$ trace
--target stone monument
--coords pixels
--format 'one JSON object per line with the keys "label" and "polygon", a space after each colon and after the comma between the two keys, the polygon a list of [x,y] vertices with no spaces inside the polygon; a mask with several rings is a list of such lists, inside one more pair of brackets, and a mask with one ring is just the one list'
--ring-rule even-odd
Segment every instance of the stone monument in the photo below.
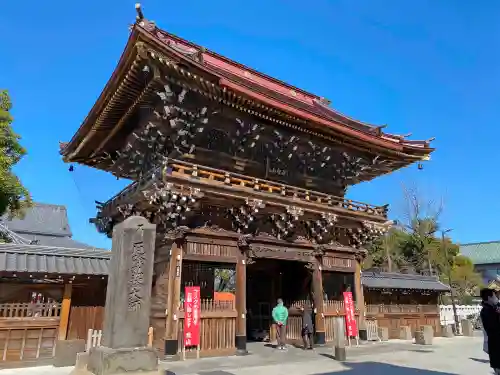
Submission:
{"label": "stone monument", "polygon": [[114,227],[112,241],[112,254],[110,265],[104,319],[102,346],[90,349],[87,367],[88,371],[96,375],[125,374],[139,373],[146,375],[158,373],[158,358],[154,348],[147,348],[150,313],[152,280],[156,231],[156,225],[150,223],[144,217],[133,216]]}
{"label": "stone monument", "polygon": [[434,331],[432,326],[428,325],[425,325],[420,327],[420,329],[416,331],[415,336],[415,343],[419,345],[432,345],[434,335]]}
{"label": "stone monument", "polygon": [[400,337],[398,337],[402,340],[413,340],[413,336],[412,334],[411,327],[409,326],[401,326],[400,329]]}

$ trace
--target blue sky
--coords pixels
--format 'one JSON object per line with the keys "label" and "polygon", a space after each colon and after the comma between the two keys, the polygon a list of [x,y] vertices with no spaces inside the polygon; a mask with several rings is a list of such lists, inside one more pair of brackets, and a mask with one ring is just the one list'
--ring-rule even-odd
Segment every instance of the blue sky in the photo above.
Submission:
{"label": "blue sky", "polygon": [[[500,201],[498,196],[500,93],[500,2],[492,0],[477,2],[461,0],[378,1],[332,0],[297,1],[257,0],[246,2],[215,0],[178,2],[145,0],[142,4],[145,15],[161,27],[263,72],[330,99],[337,110],[364,121],[389,125],[387,130],[402,134],[412,132],[414,138],[426,139],[434,136],[437,150],[421,172],[415,166],[352,188],[348,194],[351,198],[375,204],[391,204],[393,217],[401,215],[403,204],[401,184],[417,186],[428,199],[444,200],[443,226],[453,229],[453,238],[461,243],[500,239],[499,222]],[[124,183],[104,173],[80,166],[70,173],[58,154],[58,142],[69,140],[84,119],[114,69],[127,40],[129,24],[135,21],[134,2],[121,0],[71,2],[55,0],[51,1],[6,1],[0,14],[1,51],[0,66],[0,87],[9,89],[14,103],[15,127],[29,153],[16,170],[37,201],[67,205],[75,239],[100,247],[109,247],[110,242],[87,222],[95,214],[94,200],[105,201],[123,187]]]}

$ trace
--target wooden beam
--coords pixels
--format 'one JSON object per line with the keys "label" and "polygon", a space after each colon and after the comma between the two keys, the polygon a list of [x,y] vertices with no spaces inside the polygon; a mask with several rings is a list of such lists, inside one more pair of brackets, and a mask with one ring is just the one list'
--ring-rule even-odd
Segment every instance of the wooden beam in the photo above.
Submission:
{"label": "wooden beam", "polygon": [[321,345],[325,344],[326,340],[325,322],[324,315],[324,291],[323,286],[322,267],[320,259],[316,258],[313,262],[312,283],[312,288],[314,300],[315,315],[315,319],[316,343]]}
{"label": "wooden beam", "polygon": [[181,288],[182,266],[183,254],[184,238],[178,238],[173,241],[171,251],[169,266],[169,278],[168,283],[167,306],[165,338],[165,355],[176,355],[179,349],[178,345],[179,319],[181,306],[181,302],[180,298],[181,294]]}
{"label": "wooden beam", "polygon": [[72,284],[68,283],[64,285],[63,299],[61,308],[60,323],[59,321],[58,340],[66,340],[67,333],[68,329],[71,306]]}
{"label": "wooden beam", "polygon": [[365,307],[364,294],[363,287],[361,281],[361,260],[357,259],[355,261],[355,286],[356,306],[359,311],[359,324],[358,331],[365,331],[362,335],[360,332],[360,335],[363,340],[364,338],[363,334],[367,332],[366,331],[365,316]]}

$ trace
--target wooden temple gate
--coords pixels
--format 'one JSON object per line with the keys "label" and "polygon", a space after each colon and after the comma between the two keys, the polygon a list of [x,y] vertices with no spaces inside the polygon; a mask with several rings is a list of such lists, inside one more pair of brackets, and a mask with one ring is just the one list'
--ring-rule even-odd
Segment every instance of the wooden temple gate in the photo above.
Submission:
{"label": "wooden temple gate", "polygon": [[[98,214],[93,221],[100,232],[111,236],[114,225],[134,215],[141,215],[156,224],[155,276],[152,296],[151,323],[154,329],[154,345],[162,355],[176,355],[181,349],[179,345],[183,322],[182,297],[184,285],[198,285],[206,302],[202,310],[202,355],[246,351],[247,326],[257,323],[268,328],[269,310],[279,296],[294,304],[309,297],[314,302],[318,343],[330,338],[331,316],[343,313],[335,308],[341,299],[341,292],[350,287],[356,298],[361,328],[363,328],[364,307],[359,266],[365,253],[363,248],[388,230],[387,206],[377,206],[345,199],[348,187],[427,158],[433,150],[427,141],[407,141],[405,137],[383,133],[383,128],[353,120],[331,109],[327,100],[261,74],[160,29],[140,12],[115,73],[75,136],[60,149],[65,161],[81,163],[134,182],[107,202],[98,204]],[[222,305],[213,281],[223,264],[234,273],[234,300]],[[263,275],[283,274],[283,282],[275,281],[270,291],[256,285],[258,267]],[[282,285],[292,272],[292,267],[300,273],[294,286],[300,292],[293,297]],[[292,310],[290,334],[297,337],[297,319]],[[327,281],[329,273],[336,274],[337,282]],[[258,293],[247,291],[260,288]],[[348,274],[352,282],[345,282]]]}
{"label": "wooden temple gate", "polygon": [[[184,318],[183,303],[183,291],[185,286],[200,286],[202,302],[201,307],[201,337],[200,348],[202,356],[231,354],[245,344],[250,333],[248,329],[260,321],[260,327],[272,335],[272,322],[269,311],[286,290],[281,288],[277,293],[264,296],[250,275],[255,274],[255,267],[262,266],[267,275],[256,273],[256,277],[263,276],[268,289],[278,281],[278,277],[272,278],[269,265],[295,265],[293,277],[298,281],[298,286],[309,283],[305,290],[307,297],[311,296],[316,307],[316,332],[318,342],[332,341],[334,336],[333,327],[333,317],[345,315],[342,296],[343,291],[352,290],[356,299],[356,314],[358,321],[364,305],[360,274],[359,259],[353,249],[345,248],[334,253],[306,242],[290,244],[264,234],[250,237],[216,227],[204,227],[196,229],[179,228],[168,233],[169,245],[156,247],[156,278],[153,289],[153,304],[151,320],[154,331],[154,345],[161,354],[164,350],[170,354],[180,353],[183,349],[182,343]],[[301,338],[301,325],[300,308],[308,302],[300,292],[291,287],[292,291],[285,300],[290,312],[287,337],[290,342],[299,342]],[[230,287],[224,290],[225,300],[219,300],[218,275],[226,272]],[[328,284],[323,287],[323,279],[329,280],[330,274],[337,289],[329,293]],[[267,306],[267,315],[261,311],[256,314],[253,310],[257,304],[253,301]],[[337,278],[340,274],[351,278],[352,282],[346,284]],[[247,295],[250,289],[252,296]]]}

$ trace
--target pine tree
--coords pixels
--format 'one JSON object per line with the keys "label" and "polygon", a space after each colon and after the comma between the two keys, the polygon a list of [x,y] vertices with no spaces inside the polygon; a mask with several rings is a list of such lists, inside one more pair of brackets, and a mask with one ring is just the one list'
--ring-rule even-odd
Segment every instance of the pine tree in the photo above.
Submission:
{"label": "pine tree", "polygon": [[32,203],[30,195],[28,191],[22,184],[18,177],[14,173],[12,169],[22,158],[26,154],[26,150],[19,144],[20,136],[14,132],[11,126],[13,119],[10,113],[12,108],[12,104],[7,90],[0,90],[0,216],[6,213],[12,216],[18,216],[23,214],[25,208],[29,207]]}

